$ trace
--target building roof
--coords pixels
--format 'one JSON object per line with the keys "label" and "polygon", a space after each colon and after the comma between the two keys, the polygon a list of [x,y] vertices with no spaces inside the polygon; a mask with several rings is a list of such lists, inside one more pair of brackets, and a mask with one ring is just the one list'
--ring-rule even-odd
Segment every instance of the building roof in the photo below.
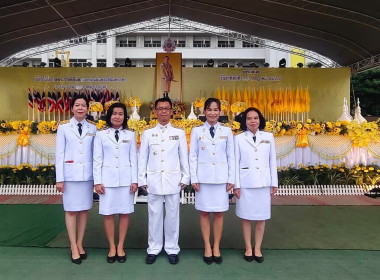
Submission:
{"label": "building roof", "polygon": [[380,55],[380,22],[379,18],[380,6],[378,0],[349,1],[343,0],[321,0],[317,1],[305,0],[200,0],[196,1],[186,0],[147,0],[143,1],[133,0],[93,0],[89,1],[79,0],[2,0],[0,6],[0,60],[20,51],[45,44],[98,32],[163,16],[170,15],[228,29],[292,45],[319,53],[335,61],[340,65],[346,66],[375,57]]}

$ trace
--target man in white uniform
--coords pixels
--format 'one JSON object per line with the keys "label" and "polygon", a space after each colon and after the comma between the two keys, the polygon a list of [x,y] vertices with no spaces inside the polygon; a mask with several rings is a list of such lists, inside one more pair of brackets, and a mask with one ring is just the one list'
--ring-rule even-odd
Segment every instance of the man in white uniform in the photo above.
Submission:
{"label": "man in white uniform", "polygon": [[[167,253],[171,264],[177,264],[179,260],[178,255],[180,249],[178,245],[179,229],[179,215],[180,193],[181,189],[189,184],[190,179],[189,175],[188,152],[185,132],[181,129],[175,128],[170,124],[170,119],[172,112],[172,101],[168,98],[161,98],[156,100],[155,105],[155,110],[158,120],[158,124],[153,128],[145,130],[143,134],[140,148],[139,167],[139,185],[147,189],[148,195],[148,212],[149,216],[148,243],[146,262],[148,264],[153,264],[163,247]],[[163,232],[165,235],[165,245],[163,241]],[[166,213],[164,218],[164,204]]]}

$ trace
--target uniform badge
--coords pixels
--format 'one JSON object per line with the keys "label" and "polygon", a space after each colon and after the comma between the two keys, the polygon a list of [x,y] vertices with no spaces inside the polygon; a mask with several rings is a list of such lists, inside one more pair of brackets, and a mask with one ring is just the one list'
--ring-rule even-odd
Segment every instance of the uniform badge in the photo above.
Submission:
{"label": "uniform badge", "polygon": [[264,143],[269,144],[271,142],[268,140],[263,140],[261,141],[260,142],[260,143]]}
{"label": "uniform badge", "polygon": [[157,155],[157,152],[155,151],[154,150],[153,155]]}
{"label": "uniform badge", "polygon": [[220,139],[227,139],[227,136],[220,136]]}
{"label": "uniform badge", "polygon": [[173,136],[169,136],[169,139],[172,140],[178,140],[179,138],[179,136],[177,135]]}
{"label": "uniform badge", "polygon": [[122,140],[122,143],[129,143],[131,141],[129,140]]}
{"label": "uniform badge", "polygon": [[201,148],[203,150],[205,150],[205,146],[202,145]]}
{"label": "uniform badge", "polygon": [[158,137],[158,136],[157,132],[155,135],[153,132],[152,137]]}
{"label": "uniform badge", "polygon": [[87,136],[95,136],[95,134],[93,133],[88,132],[86,135]]}

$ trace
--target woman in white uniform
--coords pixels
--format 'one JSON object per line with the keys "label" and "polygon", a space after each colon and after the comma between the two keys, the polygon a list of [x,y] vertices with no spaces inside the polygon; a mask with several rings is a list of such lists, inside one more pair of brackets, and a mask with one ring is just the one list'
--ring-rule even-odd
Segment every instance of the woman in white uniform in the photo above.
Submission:
{"label": "woman in white uniform", "polygon": [[[215,98],[210,98],[205,101],[204,109],[207,122],[202,126],[193,128],[191,135],[190,152],[189,157],[191,180],[192,185],[195,190],[195,208],[200,211],[200,225],[205,247],[203,261],[210,265],[213,261],[219,265],[222,261],[222,257],[220,251],[220,241],[222,236],[223,224],[223,212],[229,210],[229,197],[228,192],[233,188],[235,180],[234,152],[233,135],[231,129],[221,125],[218,121],[221,110],[221,105],[219,100]],[[210,233],[211,229],[210,220],[210,213],[213,213],[213,246],[211,246],[210,239]]]}
{"label": "woman in white uniform", "polygon": [[[244,112],[241,117],[241,128],[244,132],[235,137],[235,141],[236,183],[234,189],[234,194],[238,199],[236,203],[236,215],[242,219],[242,230],[245,243],[245,252],[244,257],[246,261],[250,262],[254,260],[260,263],[264,260],[261,250],[261,246],[265,228],[265,221],[271,218],[271,196],[277,192],[278,183],[276,157],[275,146],[273,134],[267,132],[259,131],[265,127],[265,119],[259,110],[251,107]],[[251,222],[256,220],[255,229],[255,245],[253,249],[251,243]]]}
{"label": "woman in white uniform", "polygon": [[[124,249],[124,244],[128,229],[130,219],[129,214],[134,212],[134,194],[137,189],[137,158],[135,134],[127,129],[127,113],[125,105],[121,103],[113,103],[107,111],[106,121],[109,128],[98,132],[95,138],[94,151],[94,169],[93,167],[95,189],[99,196],[99,212],[104,218],[104,226],[109,244],[109,251],[107,258],[107,263],[114,263],[116,259],[122,263],[126,261],[126,255]],[[119,213],[119,222],[118,227],[119,235],[117,247],[115,241],[115,228],[114,215]]]}
{"label": "woman in white uniform", "polygon": [[96,132],[96,126],[87,122],[85,118],[90,104],[84,95],[76,95],[72,101],[71,108],[73,116],[70,120],[59,125],[57,133],[56,144],[56,186],[57,190],[63,193],[63,204],[65,212],[65,220],[71,247],[71,259],[73,263],[79,264],[88,257],[83,248],[83,241],[88,215],[88,210],[92,207],[93,199],[93,176],[92,172],[93,152],[93,143]]}

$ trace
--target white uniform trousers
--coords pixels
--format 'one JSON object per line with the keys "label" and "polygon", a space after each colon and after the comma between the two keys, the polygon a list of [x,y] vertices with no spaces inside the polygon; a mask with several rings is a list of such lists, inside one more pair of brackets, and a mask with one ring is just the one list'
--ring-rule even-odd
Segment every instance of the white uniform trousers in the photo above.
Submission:
{"label": "white uniform trousers", "polygon": [[[164,241],[163,238],[163,232],[165,235],[165,243],[164,248],[168,255],[173,254],[178,254],[180,250],[178,243],[179,235],[179,214],[180,194],[162,195],[148,194],[148,210],[149,218],[148,241],[148,246],[147,253],[157,255],[162,251]],[[164,204],[165,206],[165,219],[164,216]]]}

